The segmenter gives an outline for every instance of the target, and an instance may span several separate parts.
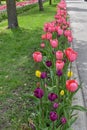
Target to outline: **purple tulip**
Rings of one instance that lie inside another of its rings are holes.
[[[35,89],[34,92],[34,96],[36,96],[38,98],[42,98],[44,94],[44,91],[40,88],[39,87]]]
[[[47,78],[47,73],[45,72],[41,72],[41,77],[42,79]]]
[[[66,59],[62,60],[65,62],[63,63],[66,63]]]
[[[61,118],[61,123],[64,124],[67,122],[66,118],[64,117]]]
[[[53,101],[59,97],[54,93],[51,93],[48,95],[48,99],[51,101]]]
[[[46,61],[46,65],[49,67],[53,66],[52,65],[52,62],[50,61]]]
[[[56,73],[59,77],[62,76],[63,73],[62,70],[58,70]]]
[[[57,109],[59,105],[59,104],[55,102],[53,105],[53,108]]]
[[[57,113],[52,111],[51,113],[50,111],[50,120],[53,121],[57,120],[58,118],[58,117]]]

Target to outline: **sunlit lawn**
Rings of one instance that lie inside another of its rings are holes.
[[[31,113],[32,104],[30,98],[29,100],[29,95],[31,92],[31,90],[35,84],[36,79],[34,75],[35,75],[35,69],[37,68],[34,63],[32,59],[32,53],[38,48],[40,43],[42,42],[41,39],[41,35],[43,32],[43,27],[44,23],[52,21],[56,12],[56,4],[51,5],[50,7],[48,3],[44,3],[44,12],[40,12],[38,11],[38,7],[36,7],[18,16],[19,26],[19,28],[10,30],[6,29],[7,27],[7,20],[0,23],[0,130],[19,130],[22,128],[20,127],[23,123],[27,123],[29,116],[30,111]]]

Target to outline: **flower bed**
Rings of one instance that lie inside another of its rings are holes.
[[[29,124],[32,129],[32,130],[36,129],[37,130],[71,130],[71,127],[77,118],[77,115],[72,111],[77,110],[87,111],[86,109],[81,106],[73,105],[72,103],[74,95],[76,94],[81,86],[78,83],[76,79],[73,79],[72,64],[77,58],[78,53],[71,48],[71,46],[73,39],[69,21],[68,14],[66,9],[66,5],[65,1],[62,0],[57,6],[57,12],[55,16],[55,20],[51,22],[45,24],[43,29],[45,33],[41,36],[42,41],[40,45],[40,49],[39,49],[33,53],[33,58],[34,60],[40,68],[39,70],[36,70],[35,74],[38,80],[38,81],[35,86],[33,94],[35,106],[35,112],[30,114],[31,120]]]
[[[17,15],[18,15],[26,11],[32,9],[30,8],[36,7],[37,3],[32,3],[34,4],[25,5],[27,6],[22,6],[21,8],[17,8]],[[1,11],[0,14],[0,22],[6,19],[7,19],[7,11],[5,10],[6,11]]]
[[[24,1],[20,2],[16,2],[16,7],[21,7],[32,4],[39,2],[36,0],[29,0],[31,1],[26,1],[22,2]],[[7,6],[6,5],[2,5],[1,7],[0,5],[0,11],[3,11],[7,9]]]

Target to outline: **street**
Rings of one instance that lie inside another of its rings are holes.
[[[79,75],[80,81],[81,83],[82,81],[82,90],[84,101],[85,106],[87,107],[87,2],[86,2],[82,0],[68,0],[67,3],[67,9],[70,16],[70,20],[73,34],[74,39],[73,44],[74,49],[78,52],[78,57],[76,62]]]

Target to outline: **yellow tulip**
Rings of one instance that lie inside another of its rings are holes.
[[[73,76],[73,72],[72,71],[68,71],[67,75],[69,78]]]
[[[64,90],[61,90],[60,93],[61,96],[65,95],[64,94]]]
[[[41,75],[41,72],[38,70],[37,69],[35,73],[36,77],[39,77],[40,79]]]

